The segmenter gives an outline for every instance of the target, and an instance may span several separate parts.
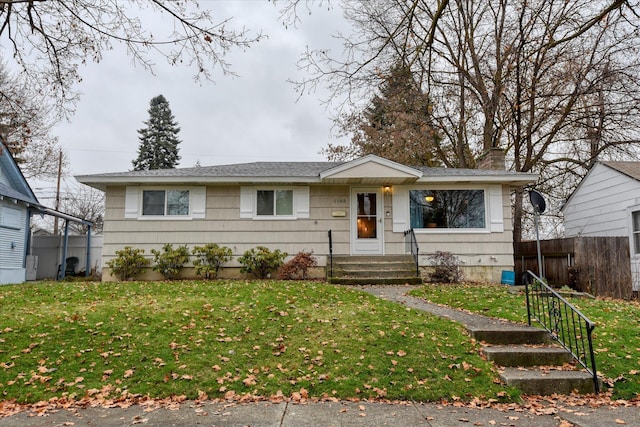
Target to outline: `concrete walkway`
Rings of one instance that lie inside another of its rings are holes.
[[[409,402],[389,403],[350,402],[278,403],[261,402],[253,403],[187,402],[172,408],[152,408],[135,404],[128,408],[73,408],[66,410],[47,411],[43,416],[28,410],[9,417],[0,418],[0,427],[99,426],[109,427],[138,425],[157,426],[219,426],[223,427],[248,426],[288,427],[371,426],[416,426],[439,427],[476,426],[544,427],[598,427],[623,425],[629,427],[640,427],[640,407],[603,407],[596,408],[588,406],[574,407],[562,406],[537,408],[537,415],[526,408],[515,405],[505,410],[490,408],[478,409]],[[432,304],[404,295],[414,287],[404,286],[365,286],[353,288],[372,293],[381,298],[401,303],[413,309],[425,310],[461,323],[468,328],[496,325],[506,326],[504,322]]]

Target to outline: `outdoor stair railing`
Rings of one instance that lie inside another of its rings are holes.
[[[595,392],[599,394],[599,384],[593,347],[592,332],[596,325],[584,315],[575,307],[531,271],[527,271],[525,282],[528,322],[531,326],[533,318],[539,322],[561,346],[571,353],[578,363],[584,367],[593,377]]]
[[[405,248],[405,252],[410,252],[414,259],[416,267],[416,276],[420,277],[419,266],[419,249],[416,238],[415,233],[413,227],[411,229],[404,231],[406,250]]]
[[[332,234],[332,230],[328,230],[329,248],[329,278],[333,278],[333,249]]]

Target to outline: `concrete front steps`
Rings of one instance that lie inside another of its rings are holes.
[[[333,275],[328,277],[328,281],[335,284],[356,285],[389,284],[422,284],[422,278],[416,275],[416,267],[415,262],[411,255],[375,256],[333,256]]]
[[[500,367],[501,379],[508,385],[520,389],[523,393],[533,395],[570,394],[576,392],[583,394],[594,393],[595,389],[592,375],[584,370],[577,370],[572,364],[572,356],[564,349],[553,344],[548,333],[542,329],[526,326],[515,325],[511,327],[500,326],[486,328],[468,329],[474,338],[485,343],[482,350],[485,357]]]

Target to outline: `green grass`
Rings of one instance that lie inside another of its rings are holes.
[[[571,303],[596,324],[593,337],[597,368],[600,374],[614,384],[613,397],[619,399],[631,399],[640,395],[640,303],[636,301],[628,301],[604,299],[569,298]],[[472,284],[448,285],[427,285],[411,294],[426,299],[434,303],[443,304],[498,318],[526,323],[527,319],[526,302],[525,295],[508,293],[509,287],[502,285],[484,285]]]
[[[312,397],[408,399],[420,401],[486,399],[518,400],[518,392],[495,383],[497,374],[493,367],[479,356],[478,348],[457,324],[380,299],[359,291],[312,282],[220,282],[181,281],[115,283],[49,282],[0,287],[0,398],[28,403],[57,397],[80,398],[87,396],[115,397],[128,393],[159,398],[183,395],[191,399],[206,394],[210,399],[227,395],[290,396],[297,392]]]

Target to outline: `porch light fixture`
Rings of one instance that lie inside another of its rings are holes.
[[[390,186],[385,186],[384,189],[385,194],[390,194],[391,188]]]
[[[434,200],[434,196],[430,195],[426,196],[425,197],[425,201],[429,203],[433,202]]]

